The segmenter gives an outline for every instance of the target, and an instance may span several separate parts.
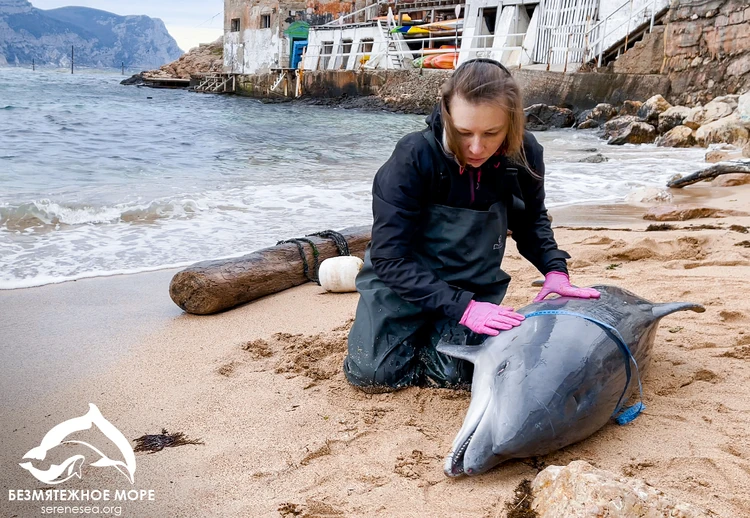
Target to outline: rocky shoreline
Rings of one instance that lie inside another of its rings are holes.
[[[543,131],[550,128],[598,129],[600,137],[608,139],[608,144],[613,145],[655,143],[663,147],[707,147],[714,144],[722,144],[744,148],[745,156],[750,156],[750,92],[742,95],[729,95],[718,97],[705,105],[698,104],[694,107],[673,106],[660,95],[656,95],[644,102],[626,100],[619,108],[603,102],[592,109],[576,113],[570,109],[539,104],[526,108],[527,128],[536,131]]]
[[[148,80],[171,79],[189,79],[211,73],[221,73],[223,68],[223,36],[212,43],[202,44],[192,49],[176,60],[155,70],[143,71],[122,81],[121,85],[143,85]]]

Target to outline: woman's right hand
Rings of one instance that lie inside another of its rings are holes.
[[[514,311],[514,308],[502,306],[487,302],[480,302],[472,300],[467,307],[459,323],[467,327],[475,333],[493,336],[498,335],[501,330],[508,330],[519,325],[526,317]]]

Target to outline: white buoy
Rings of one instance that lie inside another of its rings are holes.
[[[356,291],[355,280],[364,263],[361,259],[355,256],[339,256],[326,259],[320,265],[318,275],[320,284],[326,291],[335,293],[352,292]]]

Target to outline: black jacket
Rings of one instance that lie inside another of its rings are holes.
[[[524,134],[524,149],[527,162],[541,179],[535,178],[524,169],[499,156],[492,157],[482,166],[481,171],[469,170],[459,175],[459,165],[442,150],[442,124],[439,107],[426,120],[444,157],[439,159],[421,132],[410,133],[399,141],[392,155],[376,174],[373,186],[373,223],[370,254],[374,271],[383,283],[404,299],[428,311],[437,311],[459,321],[474,294],[446,283],[411,255],[413,241],[419,234],[422,210],[432,203],[484,211],[497,201],[505,201],[510,206],[512,201],[511,194],[516,194],[515,209],[508,209],[508,223],[519,252],[543,274],[553,271],[566,271],[567,253],[558,249],[545,206],[543,148],[529,131]],[[518,168],[517,181],[505,172],[509,167]]]

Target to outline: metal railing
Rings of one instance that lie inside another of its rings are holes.
[[[375,2],[362,8],[342,16],[325,24],[316,27],[314,28],[330,27],[334,27],[344,25],[344,19],[352,18],[359,13],[363,13],[369,10],[372,10],[382,4],[386,4],[389,0],[376,0]],[[375,18],[373,15],[369,18]]]
[[[501,52],[519,50],[525,50],[522,45],[496,47],[483,45],[477,46],[470,45],[467,49],[462,46],[446,49],[430,47],[424,47],[424,43],[455,42],[455,36],[437,36],[425,38],[417,38],[400,41],[422,43],[423,47],[418,50],[394,50],[387,48],[389,43],[395,40],[386,40],[379,42],[367,42],[371,43],[378,43],[385,48],[381,50],[367,52],[352,49],[347,53],[336,52],[324,53],[318,53],[312,52],[313,58],[317,57],[316,70],[319,66],[322,59],[329,64],[333,58],[334,62],[340,60],[344,63],[349,63],[351,58],[369,56],[368,62],[377,62],[385,56],[386,60],[385,64],[387,69],[389,65],[387,58],[391,56],[408,57],[413,59],[438,54],[458,54],[465,52],[487,53],[485,57],[494,52]],[[470,37],[463,37],[462,40],[468,40],[472,43],[476,40],[485,41],[495,38],[524,36],[524,33],[495,34],[497,35],[474,35]],[[307,52],[312,50],[319,49],[330,45],[316,44],[309,44]],[[369,67],[363,62],[361,68],[370,69],[375,67]]]
[[[651,0],[637,11],[633,12],[633,0],[628,0],[602,20],[598,22],[585,32],[585,39],[586,43],[584,53],[584,62],[590,61],[597,55],[597,66],[601,68],[603,54],[605,50],[605,40],[624,26],[627,25],[625,33],[625,49],[627,49],[628,41],[631,32],[631,28],[637,27],[650,17],[649,33],[653,30],[654,20],[656,12],[657,0]],[[616,25],[612,20],[614,15],[626,8],[630,9],[626,20]],[[635,20],[640,20],[641,23],[631,27]]]

